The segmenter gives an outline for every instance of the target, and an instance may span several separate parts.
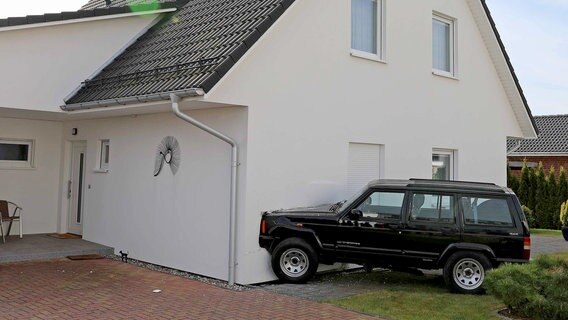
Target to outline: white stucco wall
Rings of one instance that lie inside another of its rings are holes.
[[[231,159],[231,149],[229,145],[167,113],[162,114],[67,122],[64,126],[64,141],[87,140],[87,164],[83,238],[87,240],[114,247],[117,253],[121,250],[129,252],[129,257],[195,273],[226,280],[228,272],[229,203]],[[240,143],[242,160],[246,164],[246,137],[247,115],[246,108],[220,108],[187,112],[193,117],[235,138]],[[179,142],[181,150],[181,166],[175,177],[166,164],[159,177],[153,177],[156,149],[165,136],[175,136]],[[108,173],[97,173],[92,170],[96,167],[98,140],[110,138],[110,169]],[[245,195],[245,164],[241,168],[241,196]],[[78,128],[78,136],[71,136],[71,128]],[[244,205],[239,210],[244,212]]]
[[[0,198],[14,202],[23,207],[23,230],[25,234],[52,233],[57,231],[59,190],[60,174],[62,123],[58,122],[25,120],[0,118],[0,138],[34,140],[35,147],[34,168],[30,169],[0,169]],[[17,234],[18,226],[15,222],[11,234]]]
[[[153,22],[157,15],[145,15],[132,17],[108,19],[96,21],[66,24],[47,27],[10,30],[0,29],[0,107],[62,112],[59,108],[63,103],[63,99],[121,50],[143,30]]]
[[[350,56],[350,2],[346,0],[297,1],[255,47],[208,96],[209,100],[249,105],[248,165],[246,208],[239,221],[239,233],[237,282],[248,283],[274,279],[267,252],[258,246],[258,229],[261,211],[265,210],[335,201],[346,199],[345,185],[347,177],[349,141],[384,145],[384,178],[431,178],[432,148],[458,149],[457,178],[461,180],[487,181],[505,184],[506,136],[522,136],[506,96],[466,2],[453,0],[405,1],[387,1],[386,64]],[[458,47],[459,73],[457,80],[432,75],[431,20],[434,9],[457,19],[459,36]]]

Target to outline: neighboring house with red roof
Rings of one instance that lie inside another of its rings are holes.
[[[262,211],[345,200],[369,181],[378,178],[439,178],[506,183],[506,151],[503,147],[508,138],[537,138],[537,128],[512,66],[484,0],[296,0],[204,0],[162,1],[91,0],[78,12],[0,19],[0,195],[24,207],[24,233],[79,233],[87,240],[130,252],[129,257],[216,278],[247,284],[276,279],[270,268],[270,256],[257,242]],[[335,244],[323,242],[322,246],[333,249]]]
[[[568,170],[568,114],[562,115],[534,116],[539,132],[538,139],[521,140],[513,139],[508,140],[508,156],[509,166],[514,174],[519,174],[525,161],[529,167],[536,167],[541,161],[547,174],[552,165],[554,166],[558,175],[559,169],[563,167]]]

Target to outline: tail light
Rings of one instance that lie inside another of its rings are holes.
[[[265,219],[263,219],[261,220],[260,233],[263,235],[265,235],[267,231],[267,224]]]
[[[530,259],[531,253],[531,240],[530,236],[526,236],[528,237],[524,237],[523,244],[523,259],[528,260]]]

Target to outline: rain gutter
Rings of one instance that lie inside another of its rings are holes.
[[[102,100],[71,104],[66,104],[59,107],[65,111],[74,111],[110,107],[123,106],[131,104],[142,103],[155,102],[159,101],[170,100],[170,95],[174,94],[179,97],[200,97],[205,95],[204,89],[199,88],[191,88],[182,90],[169,92],[150,94],[130,97]]]

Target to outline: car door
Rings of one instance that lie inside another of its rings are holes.
[[[340,257],[348,257],[367,261],[376,259],[380,259],[385,256],[395,256],[400,255],[401,251],[401,241],[400,243],[402,220],[401,219],[405,202],[405,191],[381,190],[371,190],[348,210],[350,213],[354,211],[360,214],[359,218],[352,217],[347,213],[340,219],[337,237],[337,255]]]
[[[404,256],[408,259],[418,260],[416,262],[425,263],[434,262],[450,244],[460,242],[461,238],[458,215],[458,207],[455,194],[447,193],[414,191],[409,194],[409,204],[407,212],[405,216],[406,225],[403,231],[402,249]]]
[[[498,258],[503,259],[521,259],[523,256],[523,249],[524,245],[523,240],[522,222],[515,213],[515,208],[512,198],[502,195],[462,194],[459,202],[463,212],[463,242],[482,244],[491,248]]]

